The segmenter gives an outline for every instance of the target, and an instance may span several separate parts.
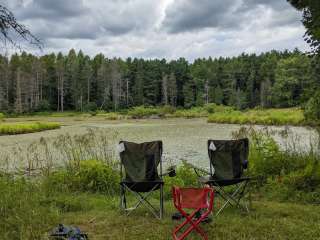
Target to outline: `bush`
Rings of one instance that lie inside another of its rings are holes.
[[[36,111],[42,111],[47,112],[45,111],[50,111],[51,109],[50,103],[46,100],[41,100],[39,103],[37,108]]]
[[[5,115],[4,114],[0,112],[0,121],[2,121],[5,117]]]
[[[193,170],[193,169],[188,166],[188,165],[183,163],[183,164],[178,167],[176,171],[176,176],[174,177],[165,176],[164,179],[165,183],[164,188],[164,193],[165,199],[171,199],[172,193],[171,195],[171,190],[173,186],[188,187],[196,186],[198,185],[198,181],[197,176]]]
[[[133,118],[139,118],[148,117],[152,115],[159,115],[159,110],[155,108],[150,107],[138,106],[133,108],[128,111],[128,115]]]
[[[318,121],[320,120],[320,90],[318,90],[313,97],[311,97],[309,101],[307,103],[304,110],[304,115],[307,120]]]
[[[10,123],[6,123],[0,124],[0,135],[11,135],[20,134],[37,132],[47,130],[55,129],[60,128],[60,124],[59,123],[47,122],[38,122],[34,123],[13,123],[15,124]]]
[[[220,108],[218,112],[217,108],[214,113],[209,115],[208,122],[219,123],[247,124],[251,124],[274,125],[300,125],[305,123],[303,113],[300,109],[295,108],[283,109],[268,109],[266,110],[256,109],[245,111],[238,111],[231,109],[233,108],[229,108],[223,107],[226,109]]]
[[[109,195],[109,196],[114,195],[118,192],[119,186],[119,173],[109,166],[100,161],[94,160],[84,160],[80,162],[80,168],[77,170],[72,169],[68,170],[61,170],[49,175],[45,182],[46,188],[61,192],[65,191],[82,192],[103,193]]]
[[[250,137],[249,169],[250,175],[255,176],[262,177],[264,181],[261,182],[263,186],[261,190],[262,193],[269,198],[274,199],[278,199],[284,201],[301,201],[311,203],[319,203],[320,189],[320,159],[319,152],[317,152],[312,149],[308,152],[294,152],[289,149],[281,149],[272,137],[266,133],[245,128],[241,128],[237,134],[234,134],[234,137]]]
[[[97,110],[97,104],[94,102],[88,102],[90,103],[86,103],[83,108],[84,111],[87,112],[93,112]]]
[[[59,213],[53,206],[44,204],[43,201],[46,197],[38,184],[29,182],[23,178],[19,179],[15,178],[0,177],[0,230],[2,239],[43,239],[44,233],[58,221]]]
[[[176,110],[175,108],[169,105],[167,105],[163,106],[160,110],[160,114],[164,116],[168,114],[173,114]]]

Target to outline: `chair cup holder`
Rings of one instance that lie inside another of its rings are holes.
[[[177,175],[176,172],[176,171],[174,167],[169,167],[171,168],[168,168],[167,172],[168,170],[168,176],[171,177],[175,177]]]

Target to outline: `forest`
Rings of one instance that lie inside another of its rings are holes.
[[[187,108],[212,103],[227,105],[240,109],[259,107],[267,108],[272,107],[285,107],[304,106],[320,83],[319,73],[320,69],[319,58],[315,55],[309,55],[296,49],[292,51],[274,51],[258,54],[244,54],[234,57],[225,57],[202,59],[196,59],[192,63],[183,58],[169,61],[162,59],[132,59],[108,58],[102,54],[90,57],[81,51],[77,52],[72,48],[66,56],[61,53],[44,55],[39,57],[25,52],[15,54],[10,57],[0,56],[0,111],[8,113],[27,113],[39,111],[92,111],[96,110],[117,111],[135,106],[152,106],[169,105],[179,108]]]

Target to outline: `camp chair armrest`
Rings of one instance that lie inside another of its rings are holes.
[[[186,166],[193,169],[196,174],[198,177],[202,177],[204,175],[210,175],[210,172],[205,169],[198,167],[190,163],[185,161],[184,163],[185,165]],[[201,173],[203,174],[200,174]]]

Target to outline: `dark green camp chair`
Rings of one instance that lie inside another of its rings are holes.
[[[163,185],[164,183],[162,179],[162,142],[160,141],[147,142],[139,144],[125,141],[121,141],[119,144],[119,148],[121,163],[120,175],[121,179],[121,209],[128,215],[142,204],[146,206],[152,213],[157,218],[161,219],[163,215]],[[159,209],[153,206],[147,199],[155,190],[160,190],[160,205]],[[133,207],[127,208],[126,191],[133,193],[137,198],[138,200]],[[158,174],[158,165],[160,168],[160,174]],[[125,173],[123,177],[123,169]]]
[[[246,192],[248,184],[252,178],[243,176],[244,171],[248,166],[249,142],[247,138],[244,139],[232,140],[208,140],[208,152],[210,160],[210,169],[209,176],[201,177],[196,168],[195,170],[199,176],[199,181],[203,184],[214,186],[217,194],[221,196],[225,201],[224,203],[216,213],[218,216],[227,205],[235,206],[249,213],[249,209],[247,204],[241,202]],[[231,191],[227,191],[227,186],[233,186]]]

